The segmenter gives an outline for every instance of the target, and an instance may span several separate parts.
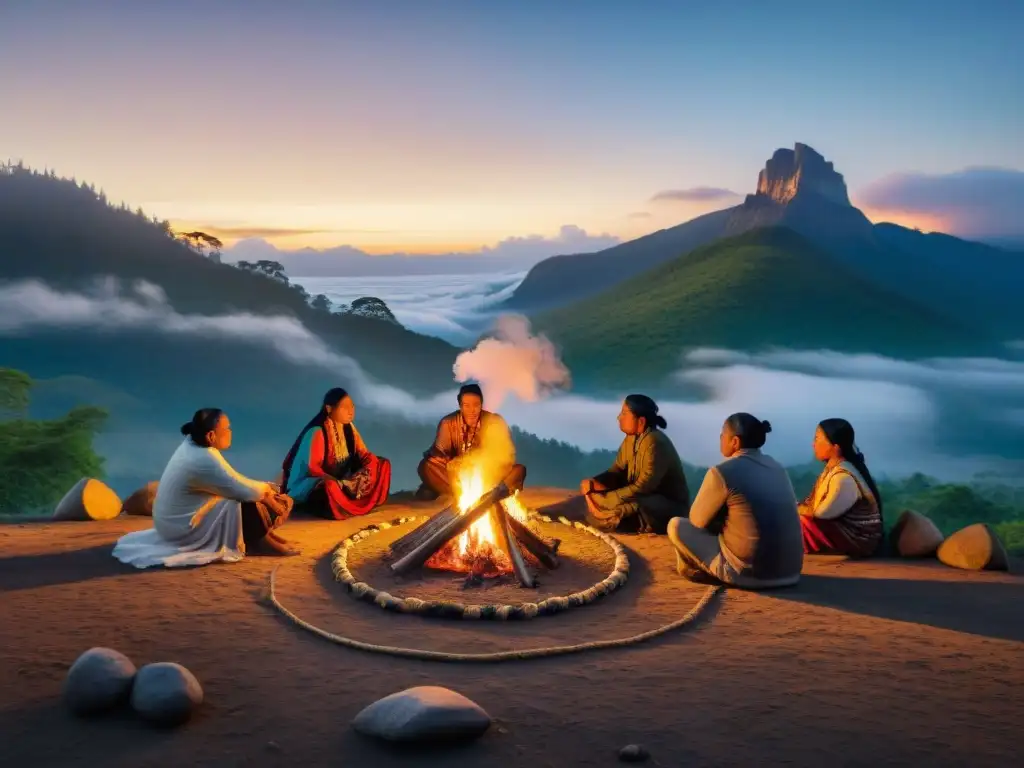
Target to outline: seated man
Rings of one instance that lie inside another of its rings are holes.
[[[665,419],[658,414],[658,406],[651,398],[640,394],[632,394],[625,399],[618,417],[619,428],[625,435],[614,464],[608,471],[580,483],[587,505],[587,523],[603,531],[646,532],[664,534],[669,520],[674,517],[687,514],[691,502],[681,460],[670,438],[662,431],[667,425]]]
[[[508,425],[500,415],[483,410],[483,394],[478,384],[466,384],[460,388],[458,396],[459,410],[440,419],[434,442],[426,452],[418,467],[418,474],[422,482],[415,496],[420,500],[433,500],[439,497],[452,495],[460,468],[467,462],[480,461],[485,473],[485,492],[503,480],[512,491],[521,489],[526,475],[526,467],[516,463],[515,448]]]

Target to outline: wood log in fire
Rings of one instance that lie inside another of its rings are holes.
[[[510,517],[500,505],[496,504],[491,509],[491,519],[499,547],[508,555],[514,572],[521,585],[528,588],[535,586],[535,576],[529,569],[519,548],[516,538],[510,529],[508,521]]]
[[[421,528],[431,525],[432,530],[420,543],[390,566],[393,573],[400,575],[424,564],[430,556],[444,544],[464,531],[503,499],[510,495],[510,490],[503,481],[485,494],[468,510],[463,514],[454,513],[450,518],[432,525],[438,516],[424,524]]]
[[[558,567],[559,563],[557,552],[560,540],[555,538],[553,545],[549,545],[531,529],[511,515],[506,515],[510,530],[515,539],[543,565],[550,570]]]
[[[390,552],[393,558],[398,559],[415,549],[433,534],[450,524],[452,520],[460,514],[454,503],[414,529],[409,533],[393,542],[390,546]]]

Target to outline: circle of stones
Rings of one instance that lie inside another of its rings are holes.
[[[544,615],[550,615],[588,604],[622,586],[627,581],[630,567],[627,553],[622,545],[611,536],[579,521],[571,521],[564,517],[554,519],[548,516],[532,514],[531,518],[547,523],[557,523],[586,532],[604,541],[615,554],[615,565],[607,577],[588,588],[565,596],[550,597],[538,602],[527,602],[516,604],[467,604],[451,601],[427,601],[413,597],[398,597],[356,579],[348,568],[348,554],[359,542],[381,531],[420,520],[429,520],[429,516],[410,516],[367,526],[342,541],[333,552],[332,567],[334,575],[355,598],[394,612],[435,617],[492,620],[529,619]]]

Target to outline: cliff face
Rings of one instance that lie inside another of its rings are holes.
[[[756,192],[746,196],[744,203],[731,209],[724,235],[737,235],[755,228],[770,226],[788,227],[837,252],[860,251],[873,241],[872,226],[863,213],[851,205],[843,176],[821,155],[808,145],[797,143],[793,149],[777,149],[759,173]]]
[[[846,186],[842,175],[834,170],[833,163],[827,161],[812,148],[798,142],[793,150],[779,148],[767,162],[765,167],[759,174],[755,196],[767,197],[779,204],[788,204],[798,197],[816,195],[840,205],[851,206]]]

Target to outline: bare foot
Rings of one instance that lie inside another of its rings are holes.
[[[267,535],[261,543],[261,548],[266,554],[278,556],[295,556],[300,554],[300,550],[294,547],[287,541],[271,531]]]

